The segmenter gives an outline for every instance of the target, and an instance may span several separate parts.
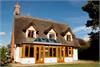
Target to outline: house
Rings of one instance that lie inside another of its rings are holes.
[[[20,16],[20,6],[18,3],[15,5],[14,14],[14,22],[12,34],[11,45],[11,60],[15,62],[17,62],[23,64],[27,64],[44,63],[61,63],[74,62],[78,60],[78,49],[79,45],[78,41],[77,41],[75,36],[71,30],[71,28],[67,25],[55,22],[55,21],[41,19],[39,18],[33,18],[29,16]]]

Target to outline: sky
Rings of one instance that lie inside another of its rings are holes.
[[[59,23],[63,23],[69,25],[76,36],[78,38],[79,38],[83,39],[87,41],[89,38],[88,39],[88,34],[91,30],[90,28],[86,28],[85,25],[87,21],[88,19],[89,21],[89,18],[88,13],[87,13],[82,10],[82,6],[84,6],[87,2],[87,0],[15,0],[15,1],[13,0],[1,0],[0,3],[0,45],[8,45],[11,41],[11,36],[13,21],[13,17],[14,7],[16,3],[16,1],[18,1],[19,3],[21,8],[20,9],[20,15],[23,16],[32,16],[32,17],[44,19],[56,21]]]

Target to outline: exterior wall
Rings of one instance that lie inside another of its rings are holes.
[[[75,48],[73,50],[73,60],[76,61],[78,60],[78,50],[79,49]]]
[[[20,52],[21,52],[19,48],[20,47],[16,47],[14,51],[14,61],[16,62],[20,62]]]
[[[44,58],[44,63],[57,63],[57,58]]]
[[[73,58],[71,57],[65,57],[64,60],[64,62],[73,62]]]
[[[22,47],[16,47],[14,53],[14,61],[17,62],[21,63],[22,64],[35,64],[35,58],[21,58],[22,50],[23,49],[19,49]],[[73,62],[78,60],[78,50],[79,49],[75,48],[73,50],[73,57],[66,57],[64,58],[64,62]],[[54,58],[50,57],[52,58],[44,58],[44,63],[57,63],[57,56],[56,58],[52,57]]]
[[[20,61],[21,64],[34,64],[35,62],[35,58],[21,58]]]
[[[78,60],[78,50],[79,49],[75,48],[73,50],[73,57],[65,57],[64,60],[66,62],[73,62]]]
[[[35,63],[35,58],[21,58],[22,53],[22,49],[19,48],[21,47],[16,47],[14,51],[14,61],[17,62],[24,64],[31,64]]]

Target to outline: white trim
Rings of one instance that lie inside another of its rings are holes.
[[[60,43],[54,43],[42,42],[32,42],[35,43],[42,44],[46,44],[57,45],[63,45]]]
[[[36,38],[37,36],[36,35],[36,31],[34,27],[32,26],[30,26],[26,31],[26,37],[28,37],[28,30],[33,30],[34,32],[34,33],[33,37]]]
[[[44,58],[44,63],[57,63],[57,58]]]
[[[76,61],[78,60],[78,50],[79,49],[75,48],[73,50],[73,60]]]
[[[49,38],[49,34],[52,34],[53,33],[55,37],[54,36],[55,40],[57,39],[56,32],[52,29],[48,32],[47,37],[48,38]]]
[[[35,64],[35,58],[21,58],[20,61],[21,64]]]
[[[69,32],[67,32],[64,37],[67,42],[67,38],[66,40],[68,34],[69,35],[71,36],[71,41],[73,41],[72,34]]]
[[[16,62],[20,62],[20,52],[22,52],[19,47],[16,47],[14,51],[14,61]]]
[[[71,57],[65,57],[64,60],[64,62],[73,62],[73,58]]]

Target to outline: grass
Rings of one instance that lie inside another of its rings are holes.
[[[94,64],[51,64],[51,65],[34,65],[34,66],[20,66],[20,67],[99,67],[99,63],[94,63]],[[11,66],[11,65],[8,65],[6,67],[18,67],[18,66]],[[4,67],[5,67],[5,66]]]

